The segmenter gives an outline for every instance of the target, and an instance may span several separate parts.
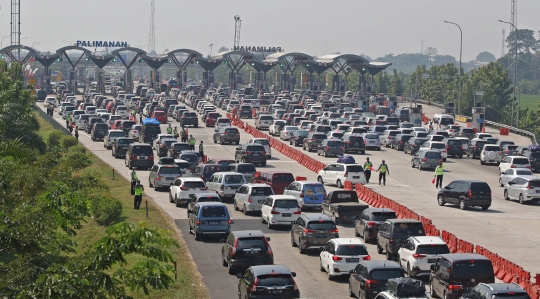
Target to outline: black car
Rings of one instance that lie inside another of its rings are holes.
[[[104,123],[104,120],[100,117],[90,117],[88,121],[88,123],[85,129],[86,133],[91,133],[91,131],[94,126],[94,124],[99,123]]]
[[[295,130],[297,131],[292,131],[291,135],[289,139],[289,144],[291,145],[298,146],[303,144],[303,142],[304,138],[308,136],[309,132],[308,130]]]
[[[518,154],[516,153],[519,146],[512,144],[505,144],[502,148],[502,156],[503,158],[507,156],[513,156]]]
[[[235,231],[231,232],[226,240],[221,240],[223,244],[221,252],[223,266],[228,267],[229,274],[234,274],[240,271],[245,271],[249,266],[266,265],[273,265],[274,263],[273,253],[271,247],[268,242],[270,241],[270,237],[265,237],[263,232],[259,230],[244,230],[242,231]]]
[[[162,139],[157,150],[158,157],[164,157],[168,156],[170,146],[174,143],[177,143],[177,139],[169,138],[164,138],[166,139]]]
[[[322,142],[324,140],[327,138],[326,133],[323,133],[313,132],[311,133],[310,133],[304,138],[303,143],[303,149],[308,151],[310,152],[313,150],[318,148],[318,147]]]
[[[380,227],[377,236],[376,246],[378,254],[386,253],[386,260],[394,260],[398,258],[398,251],[407,239],[412,236],[425,236],[425,231],[422,222],[414,219],[387,219]]]
[[[528,158],[530,162],[532,171],[539,171],[540,169],[540,152],[535,151],[533,152],[529,151],[525,151],[524,154],[524,156]]]
[[[412,134],[397,134],[395,138],[392,141],[390,146],[392,149],[396,149],[397,151],[404,150],[405,145],[407,141],[414,137]]]
[[[198,121],[197,114],[194,112],[184,112],[181,117],[182,118],[177,119],[181,126],[194,126],[196,129],[198,126]]]
[[[428,141],[428,139],[427,138],[419,137],[412,137],[414,138],[410,138],[405,144],[403,149],[405,154],[409,153],[409,154],[413,155],[420,149],[421,145]]]
[[[168,150],[168,156],[175,158],[184,150],[190,150],[190,148],[189,143],[183,142],[173,142],[175,143],[171,143]]]
[[[463,144],[462,144],[461,140],[453,138],[448,138],[447,141],[446,148],[447,152],[447,156],[452,156],[457,157],[461,159],[464,154]]]
[[[474,129],[470,128],[461,128],[459,132],[457,133],[455,137],[467,137],[465,138],[471,139],[473,138],[475,134]]]
[[[123,120],[120,124],[119,129],[123,130],[126,136],[128,136],[128,134],[132,126],[138,124],[134,121],[130,120]]]
[[[385,221],[389,219],[393,219],[397,218],[395,211],[385,208],[368,208],[362,212],[355,222],[355,227],[354,229],[356,237],[362,237],[367,244],[371,240],[375,240],[377,236],[380,227]]]
[[[443,188],[438,192],[437,199],[439,205],[443,207],[446,203],[453,204],[459,204],[460,209],[464,210],[471,206],[478,206],[482,208],[482,210],[487,210],[490,206],[492,201],[491,194],[491,190],[489,186],[486,182],[474,180],[457,180],[452,182]]]
[[[146,124],[143,122],[141,130],[139,137],[139,142],[142,143],[147,143],[151,144],[153,140],[158,136],[156,135],[161,134],[160,124]]]
[[[243,144],[236,148],[235,157],[235,161],[238,163],[260,163],[263,167],[266,166],[267,157],[266,154],[265,149],[263,145],[255,144]]]
[[[107,133],[108,129],[108,127],[106,123],[98,122],[93,125],[91,132],[91,140],[94,141],[99,140],[103,140]]]
[[[489,298],[528,299],[530,298],[527,293],[519,284],[513,283],[481,283],[470,290],[468,294],[463,294],[462,298],[467,299],[480,299]]]
[[[238,110],[238,114],[239,118],[252,118],[252,109],[250,105],[240,105],[240,107]]]
[[[473,159],[477,157],[480,157],[481,152],[485,144],[488,144],[488,142],[482,139],[481,139],[476,138],[471,140],[469,144],[466,152],[466,156],[468,157],[472,156]]]
[[[495,283],[494,271],[492,263],[489,259],[479,254],[463,253],[455,253],[453,254],[443,254],[438,257],[435,263],[430,266],[431,269],[430,280],[431,287],[430,292],[431,298],[459,299],[465,293],[467,293],[480,283]],[[483,296],[478,298],[499,298],[498,296],[494,297]]]
[[[371,260],[369,261],[361,261],[354,269],[350,271],[349,284],[349,292],[352,297],[364,299],[372,299],[378,295],[379,293],[388,289],[387,283],[389,279],[403,277],[405,276],[403,271],[398,263],[393,261]]]
[[[357,153],[365,154],[365,144],[364,140],[362,136],[358,134],[353,134],[347,133],[343,135],[342,140],[344,144],[344,153],[356,152]]]
[[[260,265],[258,266],[250,266],[242,275],[241,273],[237,274],[239,280],[238,285],[238,298],[249,298],[272,299],[300,298],[300,292],[293,278],[297,276],[295,272],[291,272],[287,266],[279,265]]]
[[[117,139],[113,139],[112,150],[112,155],[116,158],[118,158],[125,157],[128,147],[131,143],[134,143],[133,139],[129,138],[115,138]]]

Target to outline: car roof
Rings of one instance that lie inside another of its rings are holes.
[[[320,182],[316,181],[296,181],[296,180],[294,181],[302,184],[312,184],[323,185]]]
[[[270,274],[274,273],[287,274],[291,274],[291,272],[287,266],[281,265],[261,265],[257,266],[253,266],[249,267],[253,270],[255,276]]]
[[[361,264],[362,264],[368,268],[368,271],[375,269],[394,268],[401,269],[400,265],[396,262],[395,261],[377,260],[370,260],[368,261],[362,261]]]
[[[523,158],[528,159],[528,158],[521,156],[508,156],[506,157],[515,158]]]
[[[451,261],[470,260],[485,260],[489,261],[489,259],[483,255],[471,253],[450,253],[448,254],[441,254],[440,256],[445,258]]]
[[[185,181],[199,181],[204,182],[201,178],[195,177],[181,177],[178,179],[181,179]]]
[[[291,200],[297,201],[297,200],[294,196],[290,195],[270,195],[267,197],[277,200]]]
[[[216,175],[242,175],[243,177],[243,174],[238,172],[217,172],[213,174]]]
[[[222,206],[226,209],[227,209],[226,205],[220,202],[198,202],[197,204],[201,206]]]
[[[246,185],[244,186],[255,187],[265,187],[270,188],[272,187],[266,184],[260,183],[248,183],[243,185]]]
[[[303,213],[301,214],[310,220],[332,220],[329,216],[321,213]]]
[[[123,132],[121,133],[125,132],[123,130],[115,129],[111,129],[107,131],[110,132]]]
[[[260,230],[241,230],[239,231],[233,231],[232,234],[233,234],[238,238],[257,237],[264,237],[264,233]]]
[[[483,286],[488,288],[492,290],[493,292],[498,293],[504,293],[513,292],[526,293],[526,291],[519,285],[515,283],[494,283],[488,284],[484,283],[480,283],[479,286]]]
[[[441,245],[446,244],[440,237],[430,236],[416,236],[412,237],[409,237],[409,239],[413,239],[414,240],[418,243],[425,244],[432,244]]]
[[[387,222],[394,223],[422,223],[418,220],[414,219],[388,219]]]
[[[329,240],[334,242],[338,245],[365,245],[365,244],[361,239],[357,238],[332,238],[334,239]]]
[[[385,208],[368,208],[363,211],[376,212],[394,212],[395,214],[395,211],[391,209]]]
[[[451,182],[459,182],[474,183],[484,183],[488,184],[486,182],[478,180],[455,180]]]

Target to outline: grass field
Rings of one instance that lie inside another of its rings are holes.
[[[86,171],[96,171],[109,188],[111,193],[122,202],[123,206],[122,220],[127,222],[134,223],[144,222],[149,228],[165,230],[171,233],[170,237],[176,239],[181,248],[176,249],[171,249],[170,252],[177,262],[178,282],[168,290],[150,290],[150,295],[146,296],[143,292],[128,292],[129,295],[135,298],[179,298],[177,299],[190,298],[196,299],[203,298],[208,298],[208,293],[198,272],[181,234],[175,225],[172,218],[159,207],[151,198],[143,197],[142,208],[146,199],[148,200],[149,212],[149,218],[146,218],[145,210],[133,210],[133,197],[130,193],[130,183],[118,174],[113,177],[113,173],[110,166],[88,151],[93,163]],[[91,219],[87,219],[87,221],[74,239],[78,244],[78,249],[82,250],[90,246],[105,235],[106,227],[100,225]],[[39,133],[46,141],[49,134],[55,131],[55,128],[37,115],[41,127]],[[127,260],[128,264],[136,262],[145,258],[141,256],[130,256]],[[112,269],[111,274],[113,272],[119,269]]]
[[[540,102],[540,95],[528,95],[522,94],[521,97],[521,108],[524,109],[528,107],[530,111],[536,111],[540,108],[538,105]]]

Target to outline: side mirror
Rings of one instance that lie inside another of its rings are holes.
[[[513,185],[515,183],[513,182],[508,182],[508,185]]]
[[[449,190],[451,188],[449,186],[445,186],[444,189]]]
[[[291,272],[291,275],[294,277],[296,277],[296,272]]]
[[[268,241],[271,241],[271,238],[270,237],[266,237],[267,242]]]
[[[430,265],[430,270],[432,271],[436,271],[436,269],[435,264],[431,264],[433,265]]]
[[[243,273],[239,273],[236,275],[238,279],[242,279],[243,277]]]
[[[354,271],[352,268],[350,271],[349,269],[349,274],[353,274],[354,272]]]

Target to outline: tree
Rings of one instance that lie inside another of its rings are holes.
[[[425,51],[425,53],[429,58],[429,60],[433,61],[435,56],[438,55],[438,50],[436,48],[432,47],[427,47]]]
[[[479,53],[476,57],[476,61],[485,62],[492,62],[496,61],[496,57],[492,53],[486,51]]]
[[[539,46],[538,42],[534,36],[534,31],[527,29],[517,29],[517,47],[518,53],[528,53],[538,50]],[[516,46],[516,29],[510,33],[506,39],[508,49],[510,54],[514,55]]]

